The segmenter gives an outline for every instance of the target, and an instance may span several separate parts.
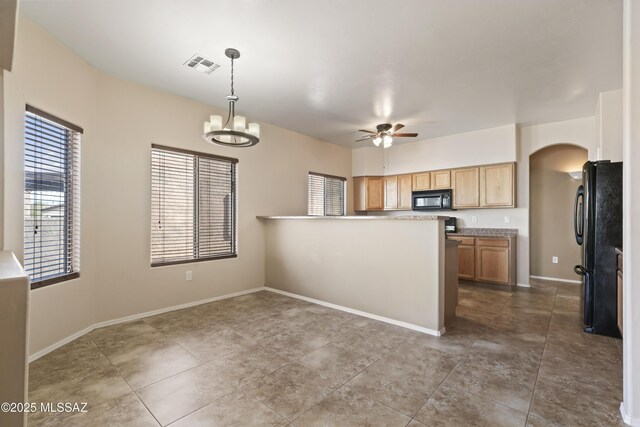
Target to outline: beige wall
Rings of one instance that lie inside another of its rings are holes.
[[[599,93],[596,109],[596,119],[597,135],[600,154],[599,159],[610,160],[615,162],[622,161],[622,89]]]
[[[40,289],[31,292],[31,315],[30,324],[31,353],[92,325],[96,304],[94,295],[97,273],[97,267],[95,231],[97,227],[94,208],[95,190],[93,168],[97,143],[96,110],[97,74],[93,68],[69,50],[65,48],[29,20],[20,18],[14,62],[12,72],[5,72],[5,135],[4,214],[5,218],[4,249],[13,251],[21,262],[23,257],[23,227],[24,149],[23,144],[24,110],[26,103],[52,113],[86,129],[82,139],[82,160],[81,275],[79,279]]]
[[[11,70],[13,58],[16,29],[18,10],[18,4],[17,0],[2,0],[0,3],[0,72],[4,69]]]
[[[83,127],[82,150],[81,278],[32,291],[31,332],[31,354],[96,323],[257,287],[264,286],[264,235],[255,215],[284,214],[307,214],[307,172],[312,171],[351,177],[351,150],[261,122],[261,143],[250,149],[233,149],[208,145],[201,137],[202,124],[210,114],[223,113],[207,105],[112,77],[97,71],[26,18],[21,18],[14,70],[5,75],[6,138],[5,155],[5,247],[22,257],[23,117],[26,102]],[[184,148],[238,158],[238,258],[154,268],[149,267],[150,213],[150,148],[152,143]],[[184,273],[190,269],[194,280],[186,282]],[[348,207],[352,205],[348,180]],[[44,72],[41,63],[48,64]]]
[[[263,221],[266,232],[266,286],[425,328],[425,332],[435,334],[444,327],[444,269],[445,265],[444,224],[443,220],[335,219],[272,219]]]
[[[4,189],[5,185],[4,174],[4,143],[5,139],[4,124],[5,120],[4,107],[4,70],[0,69],[0,175],[3,179],[0,183],[0,251],[4,248]]]
[[[640,304],[640,265],[640,222],[640,168],[636,167],[640,154],[640,3],[632,0],[624,0],[624,22],[623,41],[624,45],[623,110],[623,187],[624,191],[623,198],[624,283],[623,300],[624,329],[623,352],[624,400],[621,410],[626,423],[635,426],[640,426],[640,312],[638,308]]]
[[[568,280],[579,281],[579,277],[573,271],[573,267],[581,261],[580,248],[575,241],[573,223],[574,197],[580,182],[570,177],[568,172],[581,170],[583,165],[587,160],[587,150],[571,145],[562,144],[544,148],[531,155],[530,162],[530,275]],[[558,256],[558,264],[552,263],[552,256]]]

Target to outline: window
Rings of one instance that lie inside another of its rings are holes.
[[[345,188],[346,178],[320,174],[309,172],[308,179],[308,215],[317,216],[336,216],[345,215]]]
[[[153,145],[151,160],[151,266],[157,266],[233,257],[236,257],[236,159]]]
[[[83,130],[77,126],[27,105],[25,116],[25,165],[24,210],[24,267],[30,278],[33,289],[55,283],[79,277],[80,249],[80,136]]]

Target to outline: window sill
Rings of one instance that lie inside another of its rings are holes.
[[[31,290],[37,289],[58,283],[75,279],[80,277],[80,272],[75,273],[67,274],[43,280],[36,282],[31,282]]]
[[[210,261],[224,259],[237,258],[237,254],[232,254],[228,255],[224,255],[211,257],[184,260],[164,262],[151,263],[151,267],[158,267],[175,265],[182,264],[194,263],[199,262]]]

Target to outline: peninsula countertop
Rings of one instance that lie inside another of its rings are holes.
[[[416,215],[386,216],[366,216],[363,215],[359,216],[257,216],[256,218],[260,220],[279,220],[283,219],[292,220],[290,219],[299,220],[406,220],[421,221],[444,220],[450,219],[448,216],[434,215]]]
[[[448,236],[473,237],[517,237],[518,231],[517,229],[509,228],[459,228],[457,232],[453,233],[447,233]]]

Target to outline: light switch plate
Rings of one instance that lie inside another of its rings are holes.
[[[187,271],[186,274],[186,279],[187,281],[191,281],[192,279],[192,271]]]
[[[552,263],[557,264],[558,262],[558,258],[557,256],[553,256],[552,259]]]

